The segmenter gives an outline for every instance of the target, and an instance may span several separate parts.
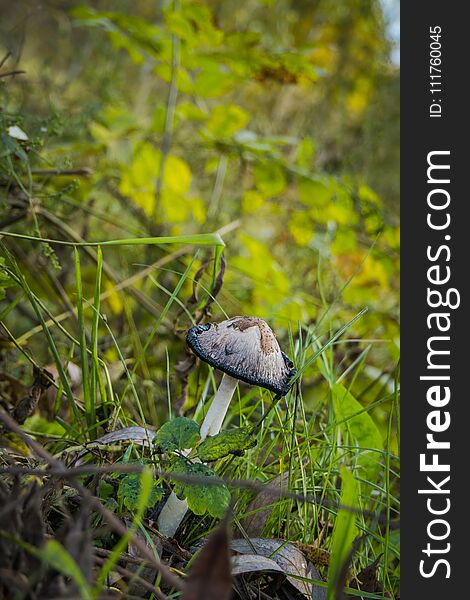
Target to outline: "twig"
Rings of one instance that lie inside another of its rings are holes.
[[[153,585],[149,582],[137,574],[125,568],[118,564],[113,567],[113,568],[126,578],[131,580],[134,579],[148,591],[152,593],[160,600],[168,600],[168,597],[160,591]],[[106,564],[106,559],[96,556],[94,561],[101,565]],[[137,560],[135,564],[142,565],[142,560],[138,561]]]
[[[26,71],[20,70],[14,70],[16,71],[12,71],[3,73],[0,74],[0,78],[8,77],[9,76],[13,76],[26,73]]]
[[[80,168],[62,170],[56,169],[45,169],[47,170],[34,169],[30,172],[34,175],[43,176],[81,176],[88,177],[93,174],[93,169],[86,167],[78,167]]]
[[[11,51],[8,51],[4,57],[0,60],[0,69],[10,57],[12,55]]]

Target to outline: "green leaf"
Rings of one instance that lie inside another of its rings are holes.
[[[49,422],[45,417],[37,413],[27,418],[23,425],[24,429],[35,434],[45,434],[50,436],[61,437],[65,434],[66,430],[61,424],[55,421]]]
[[[196,445],[200,438],[199,426],[194,420],[184,417],[177,417],[163,425],[157,432],[154,439],[154,445],[163,451],[168,451],[181,450],[191,448]]]
[[[87,583],[81,570],[73,558],[61,544],[56,539],[49,539],[41,550],[40,558],[50,566],[59,572],[71,578],[77,586],[80,592],[81,597],[87,600],[91,600],[92,596],[91,590]]]
[[[98,487],[98,494],[101,499],[106,500],[112,497],[114,493],[114,489],[113,485],[102,479],[100,479]]]
[[[230,493],[226,486],[222,484],[218,485],[199,483],[187,483],[179,481],[175,483],[174,490],[175,494],[180,498],[186,498],[188,506],[193,513],[197,515],[202,515],[208,512],[212,516],[218,518],[223,518],[230,503]],[[189,464],[184,459],[180,459],[174,463],[172,470],[177,473],[186,474],[192,476],[212,478],[216,476],[215,472],[205,465],[199,463]]]
[[[194,81],[194,90],[196,95],[205,98],[215,98],[227,92],[237,81],[232,73],[223,68],[223,66],[213,62],[208,61],[197,74]]]
[[[336,421],[344,421],[339,425],[348,430],[352,439],[351,441],[356,445],[359,455],[357,459],[357,464],[363,468],[365,472],[359,475],[364,478],[374,481],[378,470],[380,466],[378,453],[372,451],[375,449],[383,450],[383,439],[378,428],[369,414],[363,410],[365,409],[344,386],[340,384],[335,384],[332,389],[333,399],[333,404],[335,413]]]
[[[141,477],[140,473],[131,473],[123,477],[120,482],[117,494],[118,497],[129,511],[134,512],[138,507],[141,494]],[[146,504],[146,508],[152,508],[163,497],[163,490],[154,479],[151,486],[149,497]]]
[[[256,186],[262,193],[269,197],[276,196],[282,193],[286,186],[286,180],[284,172],[280,165],[273,163],[269,163],[258,163],[254,169],[254,178]]]
[[[226,106],[220,105],[214,108],[206,125],[207,131],[217,138],[232,137],[236,132],[245,127],[249,120],[249,114],[239,106],[235,105],[230,105]]]
[[[213,461],[231,454],[241,456],[245,450],[256,446],[256,441],[253,437],[249,428],[238,428],[222,432],[214,436],[208,437],[204,440],[198,448],[198,456],[202,462]]]
[[[297,183],[300,200],[307,206],[316,207],[323,207],[328,205],[331,201],[333,196],[333,192],[325,182],[306,177],[304,178],[300,178]]]
[[[332,536],[332,545],[329,570],[328,573],[328,600],[332,600],[337,597],[339,580],[342,568],[349,555],[353,542],[357,535],[354,511],[340,508],[335,523]],[[340,470],[342,482],[341,500],[340,501],[341,505],[350,509],[356,507],[359,494],[358,485],[351,472],[343,466]]]

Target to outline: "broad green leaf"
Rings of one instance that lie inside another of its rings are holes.
[[[237,79],[229,72],[220,65],[211,61],[207,61],[195,77],[194,84],[194,90],[196,95],[203,97],[212,98],[217,97],[225,93],[236,83]]]
[[[185,194],[189,191],[192,175],[189,165],[182,159],[173,155],[168,155],[165,165],[163,183],[165,187],[178,194]]]
[[[321,181],[311,179],[306,177],[300,179],[297,183],[298,191],[300,199],[306,206],[313,207],[324,207],[330,203],[333,195],[333,192],[327,184]]]
[[[378,428],[369,414],[363,410],[365,409],[344,386],[340,384],[335,384],[332,389],[334,411],[337,422],[341,422],[340,427],[347,430],[350,434],[352,444],[357,446],[358,457],[357,458],[357,464],[362,467],[365,471],[359,475],[365,479],[370,478],[371,482],[375,480],[377,472],[380,466],[378,453],[373,451],[374,449],[383,450],[383,439]]]
[[[357,483],[350,471],[343,466],[340,470],[342,485],[340,504],[346,508],[340,508],[335,523],[332,536],[332,542],[330,564],[328,574],[328,600],[334,600],[337,596],[339,579],[342,568],[351,550],[353,542],[356,537],[358,532],[355,522],[355,515],[353,511],[348,509],[356,508],[359,495],[359,491]]]
[[[37,413],[36,413],[26,419],[23,426],[25,430],[37,434],[44,434],[61,438],[65,434],[66,430],[61,424],[56,421],[49,421],[43,416]]]
[[[152,214],[155,198],[155,185],[158,173],[160,169],[161,157],[160,152],[149,143],[143,143],[135,152],[131,163],[128,168],[123,169],[119,190],[123,195],[128,196],[138,205],[142,207],[148,215]]]
[[[174,490],[175,494],[180,498],[186,498],[189,508],[197,515],[202,515],[208,512],[212,516],[218,518],[223,518],[230,503],[230,493],[226,486],[222,484],[214,485],[204,485],[204,483],[187,483],[179,481],[175,483]],[[189,464],[184,459],[180,459],[174,463],[172,470],[177,473],[206,478],[216,477],[216,473],[211,469],[205,465],[199,463]]]
[[[141,477],[141,473],[132,473],[124,476],[120,481],[117,495],[124,505],[129,511],[133,512],[137,509],[142,491]],[[158,485],[156,481],[153,481],[148,500],[146,504],[147,508],[152,508],[162,498],[164,490]]]
[[[194,29],[197,34],[197,42],[200,44],[218,46],[222,41],[224,36],[224,32],[214,26],[215,17],[209,8],[201,3],[190,2],[192,3],[184,3],[182,7],[182,11],[186,18],[195,25]]]
[[[264,163],[258,163],[254,169],[254,178],[256,186],[262,193],[269,197],[276,196],[283,192],[287,183],[284,171],[280,165],[270,162],[271,163],[266,162]]]
[[[269,303],[271,306],[277,303],[284,301],[289,293],[289,279],[278,262],[274,258],[267,244],[245,233],[240,233],[239,238],[242,243],[246,251],[245,255],[234,256],[231,263],[245,275],[258,281],[260,286],[257,290],[262,290],[265,285],[263,296],[266,300],[269,294]],[[252,308],[255,314],[258,314],[256,310]]]
[[[235,105],[230,105],[226,106],[220,105],[214,108],[206,124],[207,131],[217,138],[232,137],[236,132],[245,127],[249,120],[249,114],[239,106]]]
[[[188,449],[196,445],[200,438],[199,426],[194,420],[184,417],[177,417],[163,425],[157,432],[154,439],[154,443],[155,447],[164,451],[170,451]]]
[[[105,11],[101,12],[85,6],[80,6],[72,9],[71,12],[72,16],[83,24],[92,27],[96,27],[106,31],[114,46],[124,48],[129,54],[132,60],[137,63],[143,62],[145,57],[142,52],[142,50],[154,56],[160,56],[164,42],[163,32],[158,28],[147,20],[136,16],[115,12]]]
[[[49,539],[41,550],[40,558],[51,567],[66,576],[71,578],[77,586],[83,599],[87,600],[91,600],[92,594],[90,587],[89,587],[81,570],[73,558],[65,548],[55,539]]]
[[[208,437],[202,442],[198,448],[198,456],[203,462],[212,461],[222,458],[231,454],[237,456],[242,455],[245,450],[255,446],[256,442],[249,428],[239,428],[225,431],[214,436]]]
[[[335,238],[330,247],[332,255],[338,255],[345,254],[350,255],[354,253],[357,249],[358,246],[357,233],[352,229],[338,232],[338,234]]]
[[[123,174],[119,187],[120,192],[129,197],[138,205],[142,207],[148,215],[152,214],[154,208],[156,188],[156,183],[161,167],[161,153],[149,143],[143,143],[136,149],[130,166],[123,170]],[[185,195],[189,192],[192,176],[189,166],[183,159],[170,154],[166,159],[163,178],[163,191],[173,197],[178,196],[182,202],[186,202]]]
[[[191,24],[180,12],[174,11],[166,11],[164,15],[166,24],[169,32],[178,37],[184,40],[189,41],[193,40],[195,36],[194,30]]]
[[[191,102],[187,101],[183,101],[178,104],[176,109],[177,115],[181,118],[186,120],[195,121],[205,121],[208,117],[207,113],[203,110]]]

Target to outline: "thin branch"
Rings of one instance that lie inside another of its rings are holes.
[[[180,43],[179,38],[175,35],[171,35],[172,47],[171,78],[167,103],[164,130],[162,141],[160,167],[155,190],[155,199],[152,214],[153,223],[156,221],[161,195],[166,161],[170,150],[173,132],[174,118],[178,91],[177,80],[180,50]],[[174,0],[173,5],[173,11],[176,12],[179,8],[179,0]]]
[[[168,600],[168,596],[164,594],[153,585],[142,577],[136,573],[118,564],[112,568],[121,574],[125,578],[130,580],[134,580],[144,587],[148,591],[154,594],[157,599],[162,600]],[[100,565],[104,565],[107,561],[103,558],[95,556],[95,562]],[[142,566],[142,559],[137,563]]]
[[[12,71],[3,73],[0,74],[0,78],[4,78],[6,77],[13,76],[26,73],[26,71],[20,70],[16,70]]]
[[[41,176],[81,176],[88,177],[93,174],[93,169],[86,167],[78,167],[80,168],[60,170],[56,169],[47,169],[43,170],[39,169],[34,169],[30,172],[34,175]]]
[[[11,51],[8,51],[4,57],[0,60],[0,69],[10,57],[12,55]]]

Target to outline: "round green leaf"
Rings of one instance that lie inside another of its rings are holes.
[[[175,494],[180,498],[186,498],[190,510],[197,515],[202,515],[208,512],[211,516],[222,519],[230,503],[230,493],[226,486],[222,484],[187,483],[179,481],[175,484],[174,489]],[[211,469],[205,465],[198,463],[191,464],[182,459],[173,465],[173,471],[191,476],[206,478],[216,477],[216,473]]]
[[[132,512],[137,509],[141,492],[141,473],[133,473],[124,476],[120,482],[117,495],[127,509]],[[150,496],[147,504],[147,508],[152,508],[163,497],[163,489],[154,481],[150,492]]]
[[[200,439],[199,426],[194,420],[184,417],[177,417],[163,425],[157,432],[154,439],[154,443],[155,447],[164,451],[168,451],[181,450],[195,446]]]

